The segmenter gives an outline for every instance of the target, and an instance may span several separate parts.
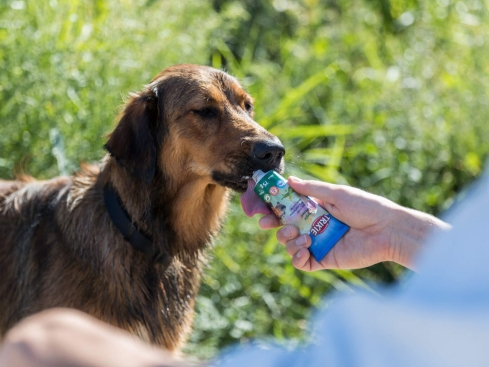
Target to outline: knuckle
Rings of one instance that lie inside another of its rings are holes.
[[[296,227],[292,225],[285,225],[282,230],[284,237],[290,239],[297,236],[297,227]]]

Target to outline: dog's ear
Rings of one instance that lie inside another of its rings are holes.
[[[105,147],[108,151],[117,161],[121,165],[132,175],[140,179],[149,184],[154,177],[156,166],[156,140],[154,135],[158,116],[158,101],[156,95],[149,93],[145,93],[131,96],[122,113],[119,122],[114,130],[110,135]]]

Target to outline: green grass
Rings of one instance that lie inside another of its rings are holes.
[[[203,0],[161,1],[105,0],[64,2],[57,0],[30,2],[17,0],[0,2],[0,178],[12,178],[15,170],[25,170],[41,179],[75,171],[81,161],[97,161],[103,156],[104,137],[111,129],[124,96],[139,89],[164,67],[177,63],[200,63],[222,68],[239,78],[256,100],[256,119],[282,140],[287,149],[287,174],[353,185],[387,197],[403,205],[437,214],[449,206],[458,192],[481,173],[489,148],[489,111],[488,86],[489,23],[487,5],[478,0],[454,1],[347,0],[260,1]],[[246,219],[235,198],[222,234],[216,242],[199,298],[195,326],[187,351],[199,357],[210,357],[227,345],[259,337],[302,338],[312,309],[331,291],[351,292],[369,282],[391,282],[403,269],[388,263],[357,271],[328,271],[311,274],[296,271],[272,233],[259,230],[256,218]]]

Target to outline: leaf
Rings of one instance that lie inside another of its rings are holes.
[[[265,127],[269,127],[276,122],[281,121],[287,118],[288,112],[293,106],[299,102],[313,89],[318,85],[327,81],[336,71],[334,65],[331,65],[310,77],[297,87],[289,89],[285,94],[282,100],[272,113],[261,119],[261,124]]]
[[[269,129],[270,132],[277,135],[282,139],[287,139],[300,138],[304,139],[309,138],[316,138],[330,136],[348,135],[355,131],[355,127],[350,125],[307,125],[305,126],[297,126],[284,129],[283,127],[277,126]]]

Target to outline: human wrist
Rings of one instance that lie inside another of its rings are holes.
[[[393,261],[411,269],[415,268],[414,262],[419,252],[425,245],[427,236],[433,232],[449,230],[451,226],[437,218],[429,214],[412,209],[398,206],[393,211],[390,223],[390,238],[388,260]]]

